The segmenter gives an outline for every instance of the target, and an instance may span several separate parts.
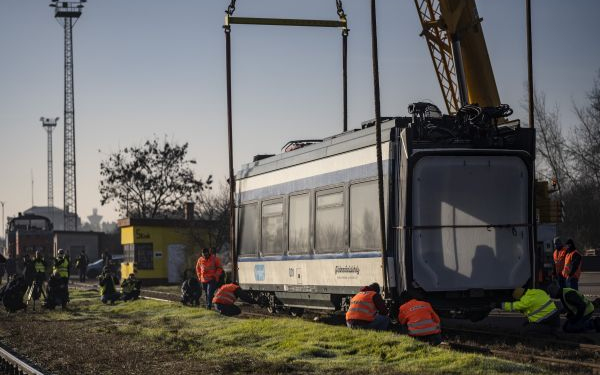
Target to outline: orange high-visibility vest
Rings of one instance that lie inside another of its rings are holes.
[[[223,270],[222,269],[220,261],[215,255],[210,255],[208,259],[205,259],[203,255],[199,259],[196,266],[196,272],[198,277],[202,283],[207,283],[213,280],[218,281],[219,278]]]
[[[229,305],[233,305],[237,299],[235,293],[240,287],[234,284],[225,284],[218,289],[213,298],[212,302],[216,304]]]
[[[440,320],[438,316],[429,303],[413,299],[402,305],[399,310],[398,321],[402,324],[408,326],[408,334],[411,336],[426,336],[441,333]]]
[[[580,255],[581,258],[581,254],[576,250],[574,250],[566,255],[565,260],[565,264],[563,269],[562,274],[564,278],[568,278],[572,270],[573,264],[573,255],[576,253]],[[579,279],[581,272],[581,268],[582,262],[581,260],[576,271],[574,275],[573,276],[574,278]]]
[[[350,306],[346,314],[346,320],[358,320],[371,322],[375,320],[375,317],[378,311],[373,301],[373,298],[377,293],[373,291],[368,291],[364,292],[360,292],[353,297],[350,302]]]
[[[565,263],[565,258],[567,254],[567,250],[565,246],[560,249],[555,249],[553,254],[553,258],[555,267],[555,271],[557,275],[562,275]]]

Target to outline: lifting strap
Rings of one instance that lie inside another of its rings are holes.
[[[225,22],[223,28],[225,33],[226,43],[226,62],[228,133],[229,169],[229,183],[230,215],[229,215],[232,268],[232,281],[238,281],[237,275],[238,271],[237,263],[237,254],[235,240],[235,204],[234,200],[235,192],[235,178],[233,164],[232,125],[233,119],[232,107],[231,56],[231,25],[235,24],[310,27],[342,28],[342,34],[343,105],[343,130],[345,133],[348,129],[347,102],[347,39],[349,32],[346,15],[343,9],[342,0],[336,0],[336,7],[339,20],[290,19],[274,18],[234,17],[233,15],[236,9],[236,0],[231,0],[226,10]]]
[[[376,0],[371,0],[371,23],[373,79],[376,134],[377,173],[378,177],[378,194],[381,246],[382,251],[381,260],[382,275],[383,281],[383,291],[384,297],[388,297],[389,293],[387,274],[387,254],[385,216],[384,195],[383,172],[382,152],[381,141],[381,120],[380,95],[378,57],[377,30]]]

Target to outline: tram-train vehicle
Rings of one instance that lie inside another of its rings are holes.
[[[392,305],[404,291],[426,298],[441,314],[476,319],[486,317],[493,302],[509,299],[514,288],[532,283],[535,220],[533,198],[535,134],[533,129],[520,127],[519,121],[506,121],[510,108],[481,108],[471,105],[463,107],[455,116],[444,115],[432,104],[416,103],[408,107],[412,117],[383,118],[381,128],[384,193],[386,249],[381,252],[376,147],[376,128],[373,121],[363,123],[361,129],[345,132],[319,141],[297,142],[280,154],[261,158],[243,166],[236,176],[236,255],[239,284],[272,309],[286,308],[297,311],[305,309],[346,310],[350,299],[363,286],[376,282],[384,287],[386,300]]]

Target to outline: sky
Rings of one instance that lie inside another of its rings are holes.
[[[113,206],[100,206],[99,165],[110,153],[153,137],[181,143],[190,142],[189,156],[197,160],[196,171],[204,179],[211,173],[217,181],[224,181],[228,171],[224,33],[222,27],[227,0],[89,0],[74,31],[77,188],[78,212],[84,219],[97,207],[107,221],[119,218]],[[234,25],[232,33],[234,136],[234,163],[236,170],[256,154],[277,153],[288,140],[322,138],[342,131],[341,37],[338,30]],[[5,201],[5,216],[11,216],[30,207],[33,199],[35,205],[47,205],[46,135],[39,117],[61,117],[54,134],[54,200],[57,207],[63,207],[63,32],[46,0],[0,0],[0,201]],[[573,103],[583,105],[600,68],[599,24],[600,2],[596,0],[533,0],[534,78],[536,89],[545,93],[549,106],[558,106],[565,128],[574,124]],[[378,26],[382,116],[407,115],[407,107],[411,102],[429,100],[444,109],[440,91],[412,0],[379,0],[378,5]],[[515,109],[514,118],[527,119],[522,106],[527,78],[524,0],[478,0],[478,8],[501,99]],[[349,128],[359,127],[361,122],[374,117],[371,61],[369,0],[344,0],[349,23]],[[238,0],[237,16],[336,19],[334,0]]]

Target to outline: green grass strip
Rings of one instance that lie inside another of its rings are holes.
[[[102,320],[124,335],[135,335],[164,344],[176,349],[192,360],[206,361],[228,373],[315,373],[350,374],[526,374],[543,372],[533,366],[475,354],[466,354],[442,348],[435,348],[407,337],[389,332],[354,330],[339,326],[333,326],[296,319],[253,318],[249,319],[228,318],[202,308],[191,308],[172,303],[149,300],[141,300],[112,306],[100,304],[97,293],[76,291],[72,293],[71,313],[56,313],[56,317],[63,319],[69,314],[75,318],[90,318]]]

